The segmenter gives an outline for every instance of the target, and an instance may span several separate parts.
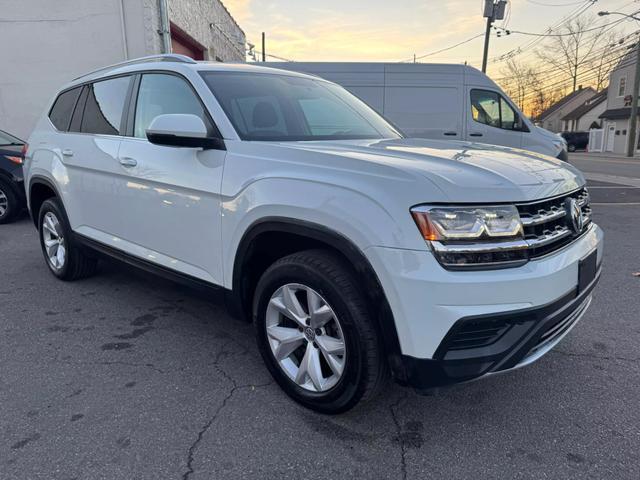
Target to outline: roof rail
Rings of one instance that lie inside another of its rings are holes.
[[[187,56],[179,54],[160,54],[158,55],[154,55],[142,57],[110,65],[90,72],[74,78],[73,81],[101,72],[124,66],[150,62],[171,62],[195,64],[198,62]]]

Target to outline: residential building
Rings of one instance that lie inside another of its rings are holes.
[[[600,116],[603,122],[604,134],[603,147],[605,151],[622,154],[626,152],[631,109],[633,98],[633,87],[635,79],[636,59],[636,47],[632,46],[609,75],[609,86],[606,105],[606,109]],[[635,139],[640,139],[638,134]]]
[[[220,0],[33,0],[2,0],[2,26],[0,30],[0,57],[4,63],[0,73],[0,128],[23,138],[27,137],[50,99],[60,87],[75,77],[103,66],[138,57],[169,52],[182,53],[199,60],[241,62],[245,60],[245,35]]]
[[[567,95],[538,115],[535,121],[541,127],[555,133],[559,133],[563,131],[563,117],[574,110],[596,94],[596,92],[592,87],[584,88],[581,85],[577,90]]]
[[[600,116],[606,110],[607,90],[605,89],[590,98],[570,112],[561,119],[563,123],[562,131],[569,132],[585,132],[593,128],[602,128]]]

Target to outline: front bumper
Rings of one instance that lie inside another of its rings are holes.
[[[418,389],[427,389],[472,380],[481,376],[517,368],[530,364],[548,352],[567,335],[585,313],[591,301],[591,294],[600,277],[600,268],[596,276],[589,286],[580,294],[576,289],[551,304],[536,308],[521,310],[476,318],[472,317],[459,320],[451,333],[457,326],[472,325],[476,328],[485,328],[490,331],[496,325],[503,325],[506,331],[499,334],[499,339],[487,346],[459,350],[447,348],[452,344],[445,338],[441,344],[435,359],[419,359],[408,356],[401,356],[404,369],[404,382]]]
[[[486,374],[521,366],[538,358],[555,345],[577,322],[588,306],[592,290],[598,281],[602,256],[603,233],[597,225],[593,224],[585,234],[566,247],[516,268],[478,271],[449,271],[442,268],[430,252],[371,247],[366,252],[379,278],[392,311],[401,348],[400,360],[394,368],[394,374],[400,382],[422,389],[470,380]],[[466,332],[462,328],[462,336],[454,337],[462,326],[473,331],[494,329],[494,340],[475,348],[452,348],[452,341],[460,342]],[[578,286],[580,263],[595,251],[596,255],[597,274],[591,284]]]

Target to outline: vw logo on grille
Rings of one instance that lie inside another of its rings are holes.
[[[572,229],[575,234],[581,233],[583,226],[583,221],[582,212],[580,207],[577,201],[573,198],[567,198],[564,206],[567,217],[567,226]]]

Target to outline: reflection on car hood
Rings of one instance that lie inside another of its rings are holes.
[[[367,169],[379,172],[381,166],[388,167],[389,173],[401,173],[426,178],[439,189],[446,198],[454,202],[477,201],[527,201],[559,195],[583,186],[585,181],[581,173],[569,164],[548,156],[523,150],[485,144],[417,139],[396,139],[392,140],[362,140],[303,142],[289,142],[279,144],[284,147],[359,160],[357,165],[345,161],[345,168],[357,168],[363,173],[369,173]]]

